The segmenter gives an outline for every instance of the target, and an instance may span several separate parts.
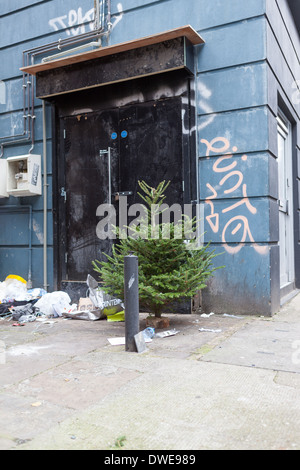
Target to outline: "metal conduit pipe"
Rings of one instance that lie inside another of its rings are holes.
[[[0,142],[1,153],[0,154],[0,158],[3,158],[4,152],[4,146],[11,145],[18,143],[28,142],[33,139],[32,133],[34,126],[33,120],[35,119],[34,112],[34,103],[31,104],[32,114],[30,114],[30,89],[29,85],[32,86],[33,80],[28,81],[29,76],[27,75],[27,85],[26,82],[26,74],[23,73],[23,124],[23,133],[15,134],[7,136],[1,136],[0,139],[5,141]],[[26,105],[26,95],[28,95],[27,106]],[[29,122],[30,117],[32,121],[30,126]],[[33,147],[33,140],[32,142],[32,149]],[[25,92],[27,87],[27,93]]]
[[[31,115],[30,113],[31,121],[31,136],[32,144],[30,149],[29,150],[29,154],[31,154],[34,148],[35,140],[35,126],[34,124],[36,116],[35,117],[34,111],[35,107],[34,103],[35,95],[35,82],[33,78],[31,80]]]
[[[70,50],[66,50],[59,53],[51,55],[42,59],[42,61],[43,63],[54,60],[58,58],[64,57],[70,53]],[[98,42],[90,42],[80,46],[73,48],[72,47],[72,52],[75,52],[80,51],[88,47],[93,47],[91,46],[100,47],[101,45],[100,41]]]
[[[23,143],[31,141],[31,146],[29,153],[33,152],[34,146],[34,121],[36,117],[34,113],[34,80],[29,74],[23,73],[23,118],[24,122],[23,127],[23,132],[19,134],[12,135],[0,137],[0,140],[5,139],[5,141],[0,143],[1,152],[0,154],[0,158],[2,158],[4,154],[4,146],[11,145],[18,143]],[[55,50],[59,47],[56,44],[56,47],[41,50],[32,54],[31,59],[34,64],[34,57],[43,53],[48,52]],[[87,38],[81,38],[74,41],[74,40],[65,45],[69,45],[82,42],[86,40]],[[30,51],[26,51],[27,57],[27,61],[23,60],[23,66],[29,65],[29,61]],[[95,37],[95,33],[91,33],[88,37]],[[97,33],[96,36],[100,38],[100,33]],[[27,100],[27,106],[25,105]],[[31,119],[31,122],[28,120]]]
[[[103,26],[102,26],[97,29],[96,28],[92,31],[78,35],[73,37],[61,39],[59,39],[50,43],[45,44],[41,46],[34,47],[24,51],[23,54],[30,53],[42,52],[46,51],[46,52],[50,50],[59,49],[63,46],[71,45],[75,42],[84,41],[82,40],[88,39],[97,35],[104,32],[105,27],[103,23]]]
[[[50,52],[58,49],[59,51],[66,47],[70,46],[87,41],[91,39],[95,39],[99,38],[105,34],[103,26],[101,29],[82,34],[77,36],[73,38],[60,39],[52,43],[46,45],[31,49],[28,51],[32,56],[41,55],[41,54]],[[26,64],[29,65],[29,63]]]
[[[111,20],[111,0],[107,0],[108,12],[107,16],[107,20],[108,34],[111,32],[112,25]]]
[[[39,55],[56,50],[60,50],[64,47],[66,47],[86,41],[90,39],[98,39],[105,34],[109,36],[111,29],[111,0],[107,0],[107,32],[105,32],[104,15],[105,17],[105,7],[103,2],[101,10],[103,11],[100,13],[100,5],[99,0],[94,0],[95,14],[95,27],[94,31],[88,32],[73,38],[60,39],[57,41],[41,46],[23,51],[23,67],[30,65],[30,57],[32,65],[34,62],[34,58]],[[0,137],[0,141],[5,139],[5,141],[0,143],[0,150],[1,148],[0,158],[2,158],[4,154],[4,146],[31,141],[31,147],[28,153],[31,153],[34,147],[34,123],[35,119],[34,110],[34,79],[28,74],[23,73],[23,133]],[[26,104],[26,94],[27,96],[27,107]],[[32,121],[29,123],[29,118]],[[100,15],[102,20],[100,22]]]
[[[0,213],[3,211],[19,211],[28,210],[29,212],[29,237],[28,244],[29,258],[28,262],[29,266],[28,267],[28,271],[27,286],[29,289],[32,288],[32,231],[33,227],[32,220],[33,220],[32,213],[32,206],[30,205],[6,205],[4,206],[0,205]]]
[[[26,75],[27,74],[23,73],[23,82],[22,86],[23,90],[23,132],[19,134],[16,134],[3,137],[0,137],[0,139],[9,139],[15,137],[23,137],[26,135],[27,131],[27,120],[29,112],[29,110],[26,114],[26,87],[27,89],[26,80]],[[1,154],[0,158],[2,158],[3,153],[3,144],[1,144]],[[22,65],[25,66],[25,61],[23,55]]]
[[[111,0],[107,0],[108,9],[107,20],[107,32],[105,33],[104,17],[105,16],[104,5],[102,5],[102,21],[100,21],[100,9],[99,0],[94,0],[95,12],[95,30],[91,32],[83,34],[75,38],[67,38],[64,40],[59,39],[58,41],[24,51],[22,61],[24,67],[29,64],[30,57],[33,65],[35,56],[58,49],[80,43],[92,38],[100,38],[104,33],[109,37],[112,25],[111,20]],[[29,74],[23,73],[23,133],[2,137],[0,139],[5,139],[5,142],[1,142],[0,147],[1,151],[0,158],[4,156],[4,145],[11,145],[19,143],[28,142],[31,138],[32,144],[29,153],[31,153],[34,147],[34,121],[36,116],[34,114],[34,79]],[[47,191],[48,187],[47,180],[47,168],[46,115],[45,104],[43,100],[43,154],[44,176],[44,204],[43,208],[44,214],[44,243],[43,250],[44,288],[47,292],[48,287],[47,270]],[[29,211],[29,261],[27,287],[32,288],[32,205],[8,205],[6,206],[0,206],[0,211],[21,210],[25,209]],[[31,123],[28,122],[31,117]],[[25,64],[25,56],[27,60]],[[26,103],[26,96],[27,98],[27,106]]]
[[[39,55],[43,53],[58,49],[61,50],[62,47],[66,47],[70,45],[90,39],[104,34],[105,25],[104,24],[104,5],[102,11],[102,26],[100,20],[100,6],[95,8],[95,22],[94,20],[95,27],[94,31],[91,31],[87,33],[84,33],[73,38],[58,39],[58,40],[51,43],[48,43],[42,46],[38,46],[24,51],[23,54]],[[107,0],[108,8],[107,23],[109,31],[111,28],[111,4],[110,0]],[[94,0],[94,5],[100,1]],[[27,66],[29,63],[27,60]]]
[[[95,18],[94,25],[95,29],[97,29],[98,30],[100,26],[100,5],[99,0],[94,0],[94,20]]]
[[[4,145],[10,145],[16,143],[21,143],[30,141],[31,136],[30,129],[30,125],[28,121],[31,116],[30,113],[30,89],[29,85],[31,85],[32,81],[31,77],[27,74],[23,72],[23,82],[22,86],[23,90],[23,133],[16,134],[0,137],[0,140],[6,140],[3,142],[1,142],[1,151],[0,158],[2,158],[4,154]],[[24,68],[26,64],[25,61],[25,55],[23,51],[22,65]],[[28,100],[25,99],[28,95]],[[27,100],[27,105],[25,104]]]
[[[52,43],[49,43],[43,46],[36,47],[26,51],[24,51],[24,54],[28,54],[33,56],[40,55],[47,52],[55,50],[60,50],[65,47],[72,45],[76,43],[83,42],[92,38],[99,36],[104,33],[101,31],[90,31],[92,32],[82,34],[77,36],[73,38],[60,39]],[[30,65],[28,60],[26,65]]]

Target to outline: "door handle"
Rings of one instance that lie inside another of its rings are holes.
[[[64,202],[66,202],[67,196],[67,195],[66,191],[64,187],[62,187],[61,190],[61,195],[60,193],[61,197],[64,197]]]
[[[102,156],[107,154],[108,158],[108,203],[111,204],[112,192],[111,172],[111,147],[106,148],[108,149],[102,149],[99,151],[99,155]]]

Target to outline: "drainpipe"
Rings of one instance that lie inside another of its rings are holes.
[[[29,209],[29,266],[28,275],[27,286],[30,290],[32,287],[32,224],[32,207],[30,204]]]
[[[107,0],[107,10],[108,8],[107,20],[108,32],[110,32],[112,26],[111,19],[111,0]]]
[[[111,14],[111,0],[107,0],[107,6],[108,10],[107,17],[107,45],[111,44],[110,43],[110,34],[112,29]]]
[[[100,7],[99,0],[94,0],[94,19],[95,17],[94,26],[95,30],[98,30],[100,26]]]
[[[35,142],[35,126],[34,122],[36,117],[34,113],[34,104],[35,92],[34,79],[32,76],[31,85],[31,115],[30,113],[31,121],[31,132],[32,144],[30,149],[29,150],[29,154],[31,154],[34,148]],[[32,65],[33,63],[33,58],[32,60]]]
[[[44,289],[47,293],[48,288],[47,269],[48,268],[47,263],[47,194],[48,190],[47,177],[47,150],[46,127],[46,107],[44,99],[42,104],[43,114],[43,204],[44,202],[43,209],[43,215],[44,219],[43,224],[44,237],[43,254],[44,282]]]
[[[0,208],[0,212],[5,211],[10,211],[12,210],[17,211],[21,211],[24,209],[29,211],[29,239],[28,244],[29,258],[28,277],[27,282],[27,286],[30,290],[32,287],[32,224],[32,206],[30,205],[8,205],[2,206],[1,204]]]

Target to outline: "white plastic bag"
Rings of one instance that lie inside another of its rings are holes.
[[[113,297],[107,294],[101,289],[99,288],[96,280],[90,275],[88,275],[87,280],[87,284],[89,288],[89,297],[92,302],[96,308],[100,309],[104,315],[108,317],[124,311],[125,306],[122,300]]]
[[[0,302],[3,302],[5,300],[14,300],[19,301],[26,300],[27,290],[27,282],[18,276],[11,275],[6,278],[4,282],[0,283]]]
[[[49,317],[56,317],[61,316],[64,311],[71,309],[71,300],[68,294],[61,291],[57,291],[52,293],[47,293],[36,302],[35,307],[42,313]]]

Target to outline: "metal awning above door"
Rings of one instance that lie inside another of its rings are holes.
[[[190,26],[185,26],[158,34],[119,44],[100,48],[96,50],[86,52],[22,68],[22,71],[36,76],[36,94],[38,98],[48,98],[63,94],[97,87],[180,69],[185,69],[190,73],[194,73],[194,59],[193,46],[203,44],[205,40]]]

